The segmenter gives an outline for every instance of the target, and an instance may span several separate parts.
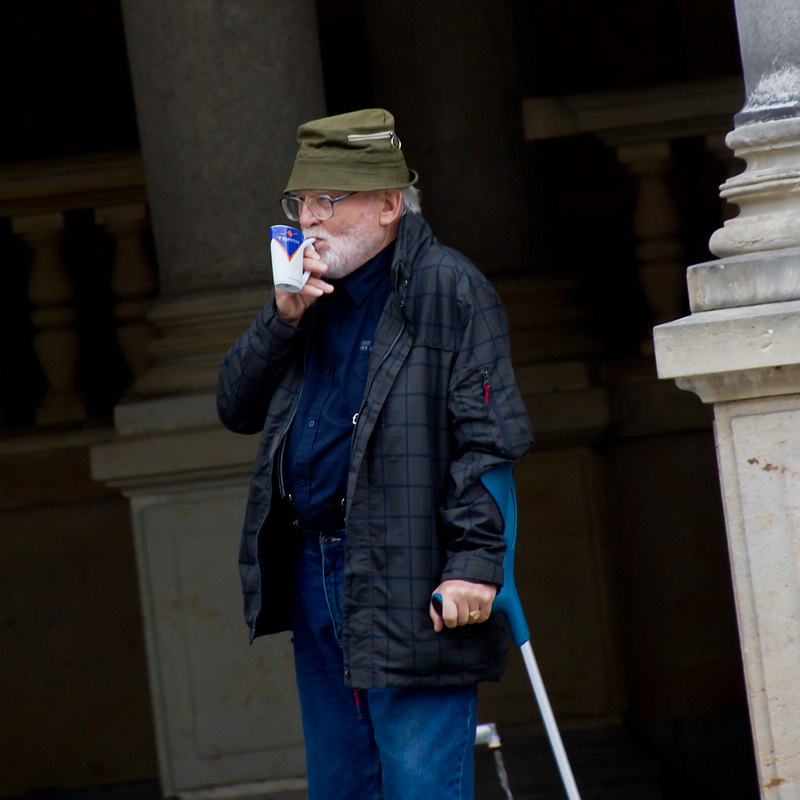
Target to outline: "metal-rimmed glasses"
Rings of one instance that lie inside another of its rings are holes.
[[[313,196],[304,199],[293,195],[285,195],[280,199],[280,204],[285,214],[290,221],[299,221],[304,204],[306,205],[314,217],[321,222],[334,217],[334,204],[358,192],[351,192],[334,198],[326,195]]]

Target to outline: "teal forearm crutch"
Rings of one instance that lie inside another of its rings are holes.
[[[513,641],[520,648],[527,671],[562,779],[569,800],[580,800],[580,796],[539,669],[530,642],[530,635],[516,587],[514,576],[514,562],[517,527],[517,504],[512,463],[504,463],[494,467],[483,475],[481,480],[497,504],[503,516],[506,551],[503,564],[504,572],[504,583],[493,602],[492,611],[502,613],[508,621]],[[436,596],[440,604],[442,597]]]

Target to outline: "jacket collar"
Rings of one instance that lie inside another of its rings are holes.
[[[409,284],[417,259],[418,252],[428,249],[434,238],[430,227],[420,214],[405,214],[401,219],[401,223],[397,238],[394,260],[392,266],[392,283],[394,290],[400,301],[400,308],[404,308]]]
[[[420,214],[405,214],[401,219],[401,223],[395,243],[394,255],[391,268],[391,275],[392,287],[401,312],[405,309],[409,283],[414,270],[418,254],[427,250],[433,242],[435,238],[429,225]],[[316,319],[322,303],[314,303],[306,313],[310,319]]]

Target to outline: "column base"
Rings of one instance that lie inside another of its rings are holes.
[[[133,387],[133,394],[139,397],[159,397],[208,391],[215,387],[221,362],[230,345],[251,323],[268,299],[269,290],[250,290],[227,294],[174,299],[164,298],[157,301],[148,318],[158,331],[158,336],[149,343],[147,352],[152,364],[136,381]]]

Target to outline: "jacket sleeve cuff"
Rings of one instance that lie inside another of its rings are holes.
[[[302,327],[295,326],[282,320],[278,315],[273,294],[262,310],[261,315],[261,325],[268,330],[271,335],[281,340],[288,341],[302,331]]]
[[[499,587],[503,585],[504,575],[502,563],[498,563],[495,559],[486,557],[473,552],[462,552],[464,553],[451,554],[446,563],[443,571],[441,580],[465,580],[480,583],[494,584]]]

